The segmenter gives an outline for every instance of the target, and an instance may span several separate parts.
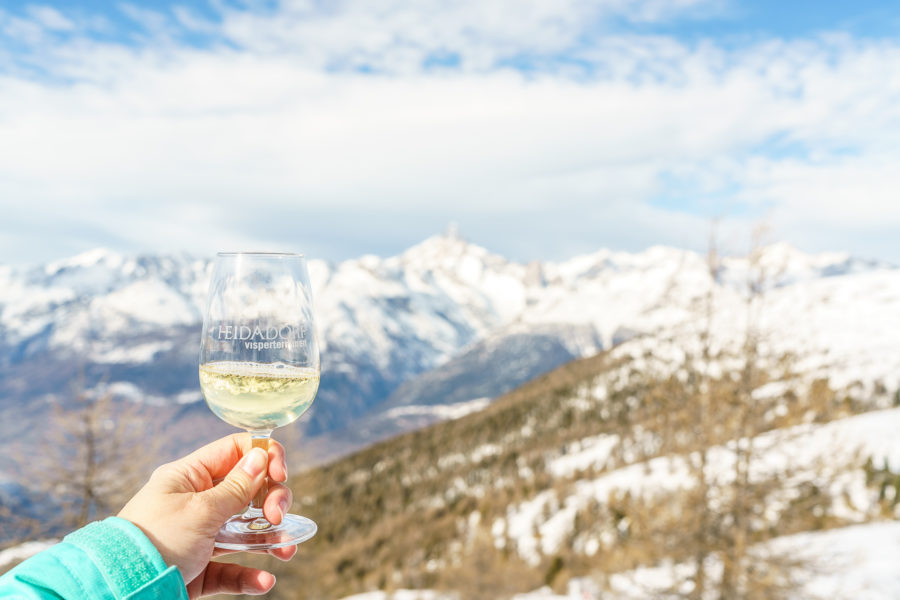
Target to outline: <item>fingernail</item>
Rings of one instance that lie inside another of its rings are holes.
[[[279,503],[279,508],[281,515],[282,519],[283,519],[285,514],[286,514],[289,507],[288,508],[288,503],[287,499],[282,499]]]
[[[263,571],[257,575],[255,585],[252,579],[245,580],[242,578],[241,592],[245,594],[254,595],[258,595],[272,589],[276,582],[275,576],[270,573]]]
[[[238,466],[252,478],[256,477],[265,471],[267,463],[267,455],[261,448],[252,448],[241,460]]]
[[[283,468],[285,479],[286,480],[288,476],[287,468],[286,464],[286,460],[284,457],[282,460]]]

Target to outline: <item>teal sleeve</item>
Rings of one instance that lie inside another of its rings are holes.
[[[45,600],[79,600],[86,599],[109,600],[188,600],[184,582],[176,567],[167,567],[156,549],[143,533],[130,522],[112,516],[104,521],[92,523],[72,533],[57,545],[34,556],[0,577],[0,599]]]

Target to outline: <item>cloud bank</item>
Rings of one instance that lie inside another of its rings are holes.
[[[654,31],[656,27],[691,20],[728,18],[726,4],[704,0],[638,0],[515,2],[380,2],[292,2],[253,8],[226,5],[156,10],[129,4],[108,15],[37,5],[0,14],[0,145],[0,262],[36,262],[99,245],[125,250],[181,250],[204,253],[227,248],[295,249],[337,260],[366,252],[393,253],[456,220],[465,234],[491,249],[519,259],[559,258],[605,246],[634,250],[657,242],[702,249],[710,217],[723,216],[735,231],[768,214],[777,235],[810,250],[834,249],[899,260],[900,246],[890,233],[900,225],[898,158],[900,130],[900,81],[888,75],[900,69],[900,43],[827,32],[810,38],[786,40],[761,35],[740,39],[689,39]]]

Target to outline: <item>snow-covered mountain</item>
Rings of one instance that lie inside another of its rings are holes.
[[[873,545],[862,565],[841,570],[837,559],[809,565],[827,574],[808,581],[826,597],[863,597],[855,587],[875,586],[874,598],[893,598],[897,581],[877,558],[897,540],[900,401],[900,310],[900,269],[835,253],[811,255],[779,243],[754,256],[725,258],[712,276],[704,255],[660,246],[636,254],[602,251],[558,263],[516,264],[452,235],[435,236],[395,257],[311,264],[323,357],[323,386],[306,429],[317,437],[303,442],[332,454],[442,419],[448,422],[391,440],[292,477],[297,499],[326,533],[308,566],[323,576],[303,583],[310,597],[337,597],[402,587],[458,591],[457,597],[510,597],[466,594],[465,585],[501,585],[508,593],[539,589],[543,580],[554,586],[520,598],[557,598],[570,579],[570,597],[589,597],[591,581],[605,581],[602,597],[629,598],[685,580],[690,556],[677,542],[690,543],[689,525],[682,517],[703,474],[706,511],[683,515],[729,515],[720,502],[731,489],[757,493],[753,531],[759,534],[755,549],[788,546],[864,548],[863,537]],[[188,257],[129,257],[98,251],[34,269],[0,269],[0,440],[40,422],[50,394],[59,396],[83,372],[87,386],[105,386],[121,396],[150,404],[194,434],[211,435],[215,419],[199,399],[196,383],[197,346],[208,263]],[[700,394],[677,376],[703,332],[709,332],[713,359],[700,362],[725,399],[742,366],[717,350],[739,350],[751,321],[763,362],[771,358],[772,373],[739,396],[769,407],[753,437],[718,431],[717,412],[699,423],[688,410]],[[739,449],[754,448],[746,486],[732,487]],[[19,499],[21,491],[4,483],[0,472],[0,503]],[[747,305],[748,284],[757,279],[757,300]],[[530,382],[496,401],[491,400],[525,380]],[[855,586],[834,591],[841,576]],[[281,590],[295,589],[286,570]],[[406,597],[441,598],[436,590]],[[669,526],[667,536],[655,537],[658,524]],[[708,573],[722,572],[712,556]]]
[[[745,320],[744,288],[751,268],[747,258],[727,258],[713,283],[703,255],[659,246],[634,254],[604,250],[560,262],[515,263],[449,233],[428,239],[395,257],[366,256],[336,264],[314,260],[309,264],[316,305],[323,369],[322,387],[307,424],[310,435],[333,431],[365,417],[356,443],[441,418],[441,406],[494,397],[572,358],[589,355],[631,339],[622,347],[659,348],[661,341],[692,335],[703,320],[703,303],[710,286],[716,287],[719,344],[738,343]],[[208,261],[184,256],[127,256],[96,250],[31,269],[0,267],[0,412],[5,436],[41,414],[49,397],[67,393],[71,381],[83,375],[88,387],[103,384],[122,397],[162,405],[186,405],[179,414],[192,411],[200,396],[195,376],[202,305],[207,287]],[[760,330],[771,333],[771,351],[795,353],[806,371],[826,371],[833,382],[870,384],[879,380],[895,388],[900,362],[894,331],[900,331],[900,269],[835,253],[811,255],[781,244],[767,247],[758,263],[767,268],[769,285],[759,319]],[[421,416],[411,424],[403,415]]]

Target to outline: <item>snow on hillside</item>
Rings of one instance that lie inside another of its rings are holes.
[[[900,574],[897,567],[900,562],[900,522],[878,522],[831,530],[793,535],[774,539],[766,544],[780,552],[787,551],[810,561],[810,571],[791,597],[797,600],[894,600],[900,596]],[[687,570],[684,564],[645,568],[612,575],[608,581],[609,589],[603,590],[597,582],[589,578],[575,578],[569,581],[566,593],[558,594],[546,588],[513,596],[513,600],[635,600],[644,600],[657,591],[662,592],[671,586],[676,579],[673,574]],[[392,593],[378,591],[350,596],[342,600],[460,600],[459,595],[425,590],[399,590]]]
[[[441,593],[429,590],[399,590],[390,593],[379,591],[369,592],[346,597],[341,600],[459,600],[458,595],[454,594]]]
[[[428,405],[410,405],[397,407],[386,411],[385,416],[389,418],[400,418],[414,416],[436,416],[440,420],[451,420],[461,418],[469,414],[483,409],[490,404],[490,398],[478,398],[471,401],[447,405],[434,406]]]
[[[755,439],[753,445],[759,455],[751,470],[751,480],[761,481],[778,475],[787,481],[782,497],[771,499],[765,517],[773,523],[778,523],[780,506],[786,505],[802,482],[811,482],[828,491],[835,500],[835,516],[863,522],[876,502],[876,495],[866,487],[865,475],[861,468],[866,459],[871,457],[874,463],[900,471],[900,408],[871,412],[819,425],[808,425],[766,433]],[[504,547],[508,539],[522,558],[534,566],[545,556],[552,556],[574,530],[576,514],[593,500],[608,498],[613,491],[639,497],[671,493],[695,485],[686,461],[682,456],[662,456],[612,470],[596,478],[583,478],[581,472],[595,466],[600,469],[607,465],[613,448],[620,443],[616,436],[599,436],[584,440],[568,454],[548,461],[546,469],[558,476],[577,477],[571,495],[561,498],[552,490],[547,490],[516,506],[509,507],[506,518],[497,520],[492,526],[496,547]],[[734,446],[720,446],[712,449],[709,455],[708,473],[709,481],[726,486],[734,474]],[[611,529],[598,537],[576,538],[576,543],[588,557],[599,554],[616,541],[615,531]]]
[[[900,597],[900,573],[896,567],[900,562],[900,522],[877,522],[825,531],[800,534],[773,539],[764,546],[775,551],[808,560],[810,567],[804,581],[792,596],[798,600],[892,600]],[[675,581],[672,573],[685,570],[684,564],[664,567],[644,568],[632,572],[617,574],[610,578],[611,593],[607,596],[611,600],[642,600],[655,590],[663,590]],[[526,594],[517,596],[517,600],[568,600],[574,598],[582,600],[581,596],[539,596]]]
[[[45,540],[38,540],[26,542],[0,551],[0,571],[4,570],[58,543],[58,539],[49,539]]]
[[[760,337],[760,348],[764,355],[776,359],[788,355],[794,356],[794,371],[813,377],[829,378],[832,386],[839,389],[860,383],[870,394],[876,381],[891,391],[900,388],[900,357],[896,333],[900,329],[900,272],[891,267],[876,270],[834,275],[776,287],[765,294],[755,306],[755,328]],[[635,357],[640,365],[648,354],[652,356],[657,367],[665,372],[665,365],[679,362],[686,348],[699,354],[698,334],[704,326],[702,318],[687,319],[689,311],[685,309],[680,320],[673,317],[679,306],[690,306],[690,301],[672,305],[658,305],[649,309],[643,322],[654,324],[650,333],[616,349],[614,355]],[[714,300],[715,312],[712,322],[713,350],[739,348],[746,332],[747,306],[736,288],[720,287]],[[623,326],[643,331],[640,320],[623,322]]]

